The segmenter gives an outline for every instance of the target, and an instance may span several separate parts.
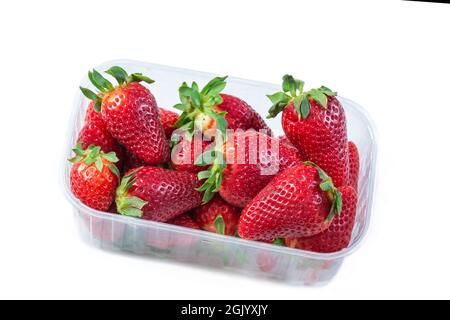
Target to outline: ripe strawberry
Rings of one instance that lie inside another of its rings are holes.
[[[348,185],[352,186],[355,190],[357,193],[358,191],[358,185],[360,166],[360,162],[358,149],[356,145],[351,140],[348,144],[349,152],[348,150],[349,156],[349,181]]]
[[[197,174],[201,171],[208,169],[206,166],[199,166],[195,165],[195,161],[206,151],[211,142],[204,140],[202,133],[197,133],[191,138],[184,136],[179,137],[179,142],[172,148],[171,165],[174,170],[179,171],[184,171]]]
[[[85,121],[84,125],[79,134],[78,141],[81,145],[81,149],[87,149],[90,145],[94,145],[100,147],[102,151],[106,153],[115,152],[117,157],[121,160],[123,156],[123,152],[121,147],[108,131],[106,124],[103,120],[100,113],[95,112],[94,107],[94,102],[91,102],[88,107],[86,114]]]
[[[348,247],[351,239],[353,227],[355,222],[357,201],[357,195],[354,189],[349,186],[345,186],[338,189],[342,196],[342,213],[337,217],[335,217],[329,228],[325,231],[317,235],[304,238],[288,237],[285,241],[286,245],[292,248],[296,248],[315,252],[326,253],[336,252]]]
[[[305,161],[307,160],[307,158],[302,150],[296,149],[298,148],[294,146],[285,135],[283,135],[278,138],[280,142],[281,143],[288,147],[295,148],[299,154],[301,158]]]
[[[199,176],[208,178],[200,190],[205,192],[205,196],[218,190],[223,199],[234,206],[243,208],[252,199],[281,171],[301,162],[301,158],[296,149],[280,144],[278,140],[264,134],[252,130],[244,132],[236,132],[228,141],[225,145],[225,154],[226,164],[220,165],[220,155],[215,161],[209,171],[200,172]]]
[[[159,108],[159,112],[160,120],[162,124],[165,134],[166,138],[169,139],[176,128],[174,126],[177,121],[178,121],[179,117],[177,113],[167,110],[163,108]]]
[[[241,210],[227,203],[217,195],[210,201],[210,202],[194,210],[194,218],[203,230],[224,235],[234,236],[236,232]]]
[[[92,145],[84,150],[78,144],[74,150],[75,157],[68,161],[74,163],[70,175],[71,189],[76,198],[86,205],[94,209],[101,211],[107,211],[110,207],[114,200],[115,193],[120,177],[119,169],[113,164],[119,161],[114,152],[106,154],[102,152],[100,147]]]
[[[322,169],[311,163],[307,162],[288,169],[278,175],[249,203],[243,211],[240,219],[238,232],[240,237],[251,240],[268,240],[293,236],[311,236],[322,232],[328,228],[336,214],[340,214],[342,203],[341,194],[334,186],[331,180]]]
[[[167,140],[160,120],[157,104],[154,97],[148,89],[139,83],[141,80],[151,84],[154,81],[140,74],[136,74],[128,75],[125,70],[117,66],[105,71],[114,77],[120,85],[115,87],[96,70],[89,72],[89,77],[92,83],[101,93],[97,95],[93,92],[85,88],[81,88],[84,95],[95,102],[94,109],[101,112],[103,118],[111,135],[117,139],[119,143],[126,147],[129,151],[148,164],[159,164],[167,162],[170,157],[170,153],[169,144]]]
[[[267,97],[272,101],[273,105],[269,112],[269,117],[274,117],[283,110],[282,125],[286,136],[298,149],[303,151],[307,159],[315,163],[328,173],[337,187],[346,185],[349,173],[346,119],[344,110],[336,96],[336,93],[325,87],[303,92],[304,81],[294,79],[291,75],[285,75],[283,79],[283,92],[279,92]]]
[[[266,130],[267,134],[271,135],[271,131],[259,114],[250,106],[244,101],[234,96],[220,93],[226,86],[226,77],[217,77],[213,79],[200,91],[197,83],[193,82],[190,88],[187,83],[183,83],[179,90],[181,103],[174,106],[183,112],[175,127],[186,129],[192,133],[196,130],[208,133],[208,129],[219,129],[225,122],[225,129],[238,130],[236,129],[246,130],[253,129],[257,131]]]
[[[202,200],[202,196],[200,192],[196,191],[199,183],[195,174],[191,174],[186,172],[178,172],[156,167],[142,167],[128,173],[123,179],[117,191],[116,201],[119,213],[123,215],[135,217],[162,222],[165,222],[201,205]]]
[[[200,230],[201,229],[199,224],[188,214],[185,214],[178,216],[166,222],[169,224],[175,225],[188,228]]]

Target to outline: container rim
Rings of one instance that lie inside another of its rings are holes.
[[[60,181],[65,196],[74,208],[86,212],[91,216],[103,219],[107,217],[110,220],[136,226],[153,227],[167,231],[172,231],[193,236],[199,236],[204,241],[208,240],[225,242],[278,253],[287,254],[298,257],[319,260],[334,260],[344,258],[355,252],[366,238],[371,221],[373,205],[373,196],[374,192],[368,193],[367,210],[361,234],[345,249],[332,253],[320,253],[269,244],[261,242],[253,241],[216,234],[200,230],[191,229],[159,222],[134,218],[100,211],[90,208],[74,197],[70,189],[70,184],[68,172],[69,164],[67,160],[67,155],[71,152],[73,133],[75,125],[73,120],[78,111],[80,99],[83,99],[81,93],[77,93],[74,98],[70,121],[66,137],[62,164],[60,169],[61,175]],[[372,119],[365,109],[358,104],[349,99],[339,96],[339,99],[344,101],[364,116],[367,121],[369,133],[372,138],[373,146],[370,159],[371,164],[372,164],[369,177],[369,187],[374,190],[376,175],[377,147],[376,128]],[[123,59],[117,59],[104,62],[96,67],[98,69],[115,64],[138,64],[145,65],[149,67],[164,68],[173,72],[194,73],[210,77],[211,73],[145,62],[137,60]],[[276,87],[276,85],[264,82],[234,77],[229,77],[231,81],[271,88]],[[85,77],[79,82],[83,85],[87,85],[87,77]]]

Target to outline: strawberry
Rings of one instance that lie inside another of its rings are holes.
[[[209,202],[194,210],[194,218],[203,230],[224,235],[234,236],[236,232],[241,210],[227,203],[217,195]]]
[[[200,91],[197,83],[193,82],[190,88],[187,83],[183,83],[179,90],[181,103],[176,105],[175,108],[183,111],[175,127],[186,129],[192,133],[197,130],[208,134],[209,129],[215,130],[225,122],[227,128],[233,130],[239,129],[244,130],[254,129],[255,131],[265,130],[267,134],[271,135],[271,131],[259,114],[253,108],[240,98],[226,94],[220,94],[226,85],[225,81],[227,77],[217,77],[213,79]]]
[[[94,101],[94,108],[97,113],[101,111],[102,117],[105,122],[110,133],[121,144],[137,157],[148,164],[159,164],[167,162],[170,157],[170,153],[169,144],[165,136],[164,130],[159,117],[159,112],[155,98],[149,90],[138,82],[143,81],[151,84],[153,80],[140,74],[135,74],[129,75],[122,68],[115,66],[106,71],[116,79],[119,85],[115,87],[98,72],[94,70],[88,74],[92,84],[101,92],[97,94],[86,88],[80,88],[85,96]]]
[[[202,196],[200,192],[196,191],[199,183],[195,174],[173,171],[157,167],[142,167],[127,173],[123,178],[121,183],[117,190],[117,195],[116,200],[118,211],[123,215],[135,217],[162,222],[165,222],[201,205],[202,200]]]
[[[84,150],[79,143],[74,150],[75,156],[69,160],[74,164],[71,170],[70,177],[71,189],[76,198],[89,207],[101,211],[107,211],[110,207],[114,200],[115,193],[120,177],[119,169],[113,164],[118,162],[118,158],[114,152],[106,154],[99,147],[92,145]]]
[[[348,150],[349,156],[349,181],[348,185],[352,186],[355,190],[357,193],[358,189],[358,184],[360,167],[360,163],[359,154],[357,146],[353,142],[349,141],[348,146],[349,152]]]
[[[87,149],[90,145],[94,145],[100,147],[102,151],[106,153],[115,152],[117,157],[121,160],[123,156],[123,152],[121,147],[108,131],[106,124],[103,120],[100,113],[95,112],[94,107],[94,102],[91,102],[88,107],[86,114],[85,121],[84,125],[79,134],[78,141],[81,145],[81,149]]]
[[[199,224],[188,214],[184,214],[179,216],[178,216],[166,222],[166,223],[183,227],[200,230],[201,229]]]
[[[303,92],[304,82],[286,74],[283,78],[283,91],[268,96],[273,105],[269,112],[269,117],[274,117],[283,110],[282,125],[287,138],[299,149],[303,151],[307,159],[315,163],[328,173],[337,187],[344,186],[348,182],[349,168],[346,122],[345,111],[336,97],[336,93],[325,87]]]
[[[218,190],[223,199],[234,206],[242,208],[252,199],[280,172],[296,164],[300,163],[302,159],[295,148],[285,146],[276,139],[261,133],[252,130],[244,132],[236,132],[228,141],[224,146],[226,163],[222,164],[221,156],[217,154],[210,169],[199,173],[199,178],[207,178],[200,190],[205,192],[205,198]]]
[[[175,129],[174,124],[178,121],[179,117],[177,113],[167,110],[163,108],[159,108],[159,116],[167,139],[171,139],[170,138],[172,134]]]
[[[325,231],[319,234],[310,237],[302,238],[289,237],[285,239],[286,246],[311,251],[323,253],[327,253],[336,252],[348,247],[351,239],[353,227],[355,222],[357,201],[357,195],[353,187],[346,186],[338,189],[342,196],[342,210],[339,216],[335,217],[329,228]]]
[[[294,147],[295,147],[289,140],[286,136],[287,135],[283,135],[278,138],[280,142],[281,143],[287,146]]]
[[[179,142],[172,148],[171,165],[174,170],[180,171],[184,171],[196,174],[208,168],[204,166],[199,166],[195,165],[195,160],[207,150],[211,142],[204,140],[202,134],[198,132],[192,137],[187,137],[186,135],[179,137]]]
[[[291,236],[303,237],[316,235],[326,230],[330,225],[335,215],[340,214],[342,206],[342,200],[340,192],[334,186],[332,181],[322,169],[309,162],[304,163],[285,170],[272,180],[244,209],[240,219],[238,231],[241,238],[252,240],[269,240]]]
[[[281,143],[288,147],[295,148],[299,154],[301,158],[305,161],[307,160],[307,158],[302,150],[296,149],[298,148],[294,146],[285,135],[283,135],[278,138],[280,142]]]

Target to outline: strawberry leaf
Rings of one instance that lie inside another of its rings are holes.
[[[221,214],[219,214],[214,221],[214,225],[216,230],[216,233],[219,234],[224,235],[225,233],[225,222]]]
[[[149,84],[151,84],[155,82],[155,81],[148,77],[143,75],[142,73],[132,73],[127,79],[126,83],[129,84],[135,82],[145,82]]]
[[[104,72],[114,77],[119,84],[120,85],[122,85],[126,83],[128,78],[128,75],[126,71],[122,68],[118,66],[114,66]]]
[[[114,88],[112,84],[97,71],[98,70],[93,69],[93,70],[88,72],[88,76],[93,85],[100,91],[105,93],[113,89]]]
[[[327,107],[328,100],[326,95],[317,89],[312,89],[309,93],[308,95],[314,100],[319,103],[322,107],[326,109]]]
[[[303,119],[307,119],[308,115],[309,117],[310,110],[310,106],[309,99],[306,97],[304,97],[301,103],[300,109],[300,113],[299,113]]]
[[[86,88],[82,87],[80,87],[81,92],[82,90],[83,95],[87,97],[89,99],[95,102],[100,101],[101,101],[101,99],[97,94],[90,90]]]
[[[120,172],[117,167],[116,165],[112,164],[108,164],[108,166],[107,166],[112,173],[117,176],[117,177],[120,181]]]
[[[331,178],[326,174],[326,172],[313,162],[308,161],[303,163],[306,165],[312,166],[316,168],[320,179],[322,180],[320,184],[320,189],[325,192],[329,192],[332,196],[332,202],[329,213],[325,220],[327,222],[331,221],[336,215],[340,216],[342,209],[342,196],[341,194],[334,185]]]
[[[119,160],[115,152],[111,152],[107,154],[102,155],[104,156],[102,157],[110,162],[115,163],[119,162]]]

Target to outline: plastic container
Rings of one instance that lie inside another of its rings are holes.
[[[352,101],[339,97],[347,114],[349,139],[356,143],[360,151],[361,163],[359,197],[356,222],[351,243],[347,249],[331,254],[322,254],[293,249],[183,228],[176,226],[95,211],[84,205],[74,197],[70,190],[69,176],[70,164],[65,160],[71,156],[71,149],[74,145],[83,122],[88,100],[79,93],[75,100],[65,154],[63,175],[65,192],[74,209],[75,216],[82,238],[88,243],[103,249],[121,251],[207,266],[234,271],[250,275],[275,279],[294,284],[313,285],[325,284],[333,278],[340,268],[344,259],[358,248],[368,229],[371,214],[374,188],[376,153],[376,147],[372,123],[363,109]],[[142,72],[156,81],[150,87],[158,102],[158,106],[169,108],[178,102],[178,89],[183,81],[196,81],[202,86],[215,75],[205,73],[135,61],[118,60],[105,63],[96,69],[104,70],[113,65],[120,65],[130,72]],[[259,112],[265,116],[270,103],[265,95],[279,90],[280,84],[276,85],[234,78],[230,77],[225,92],[241,97]],[[268,121],[276,136],[282,134],[280,118]],[[86,76],[81,85],[91,87]]]

